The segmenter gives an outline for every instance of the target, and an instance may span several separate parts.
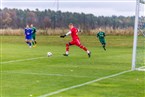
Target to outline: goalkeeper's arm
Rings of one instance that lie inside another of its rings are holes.
[[[64,35],[59,36],[62,38],[63,38],[71,34],[71,31],[70,31]]]

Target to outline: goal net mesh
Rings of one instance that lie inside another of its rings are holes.
[[[138,29],[138,37],[137,44],[136,59],[136,69],[141,71],[145,71],[145,1],[144,0],[140,0],[139,9],[139,14]]]

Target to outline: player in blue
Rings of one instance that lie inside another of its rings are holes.
[[[25,41],[31,49],[32,46],[32,33],[33,31],[29,26],[28,24],[25,29]]]

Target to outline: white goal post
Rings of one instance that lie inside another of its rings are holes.
[[[138,27],[139,23],[139,20],[140,16],[139,18],[140,12],[139,14],[140,8],[140,4],[145,4],[145,0],[136,0],[136,8],[135,19],[134,32],[134,37],[133,48],[132,61],[132,70],[138,70],[145,71],[145,66],[143,66],[139,68],[136,67],[136,61],[137,51],[137,47],[138,43],[137,45],[138,38],[138,34],[139,26]],[[145,10],[145,9],[144,8],[144,10]],[[144,13],[145,15],[145,12]],[[143,17],[144,19],[144,16]],[[144,42],[144,41],[143,40],[143,42]],[[144,44],[143,43],[143,45],[144,45]],[[143,64],[144,64],[144,63],[143,62]]]

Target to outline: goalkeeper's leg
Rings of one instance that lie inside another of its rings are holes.
[[[77,46],[81,48],[82,49],[87,52],[89,59],[91,57],[91,53],[85,46],[81,45],[80,40],[78,39],[75,44]]]
[[[69,48],[70,44],[68,44],[70,43],[66,44],[66,55],[70,54],[69,53]]]
[[[67,56],[69,55],[69,48],[72,44],[73,46],[73,41],[66,44],[66,53],[62,55]]]

